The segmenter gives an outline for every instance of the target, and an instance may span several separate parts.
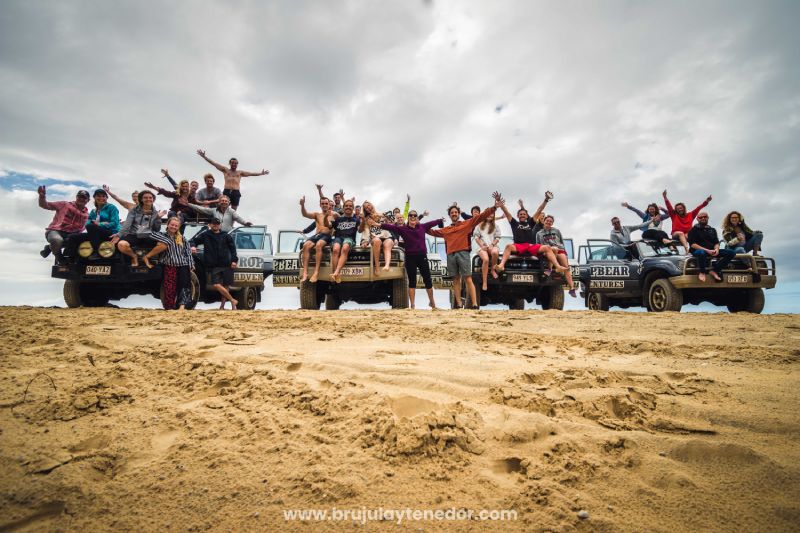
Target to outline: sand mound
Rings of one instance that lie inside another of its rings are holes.
[[[140,310],[4,309],[0,365],[0,526],[5,530],[353,530],[353,521],[316,523],[284,520],[286,509],[514,509],[517,521],[408,521],[401,527],[435,531],[795,530],[800,519],[798,352],[800,320],[793,316],[673,315],[573,312],[342,312],[170,313]],[[367,527],[396,531],[395,522],[376,522]]]

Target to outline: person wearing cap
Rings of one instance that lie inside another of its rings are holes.
[[[108,202],[108,195],[104,189],[96,189],[93,195],[95,206],[91,211],[85,226],[86,228],[86,233],[73,234],[68,238],[66,246],[66,251],[68,256],[73,257],[80,244],[88,240],[90,241],[94,252],[97,252],[101,242],[105,240],[110,240],[113,235],[119,231],[120,225],[119,212],[117,207]]]
[[[138,257],[133,248],[151,246],[155,244],[151,233],[161,231],[161,218],[154,205],[155,196],[150,190],[144,190],[139,193],[137,206],[130,210],[125,221],[118,232],[112,236],[111,241],[121,253],[131,258],[131,268],[139,267]]]
[[[71,235],[80,233],[84,230],[89,214],[86,206],[90,198],[88,191],[84,190],[79,190],[76,195],[75,201],[64,201],[48,202],[46,198],[46,186],[38,186],[38,203],[41,208],[56,212],[50,224],[46,229],[45,236],[48,244],[40,253],[45,259],[53,252],[57,263],[62,263],[64,259],[62,252],[65,242]]]
[[[236,248],[232,236],[228,233],[221,231],[221,220],[215,216],[208,224],[209,231],[200,232],[189,241],[192,248],[192,253],[196,253],[196,247],[201,244],[204,246],[202,261],[206,271],[210,274],[213,287],[221,294],[221,302],[220,309],[224,309],[226,301],[231,301],[233,311],[237,309],[238,301],[232,297],[228,289],[233,283],[233,269],[237,268],[238,258]]]
[[[226,233],[232,230],[235,221],[245,226],[252,226],[251,222],[246,221],[239,215],[237,211],[230,207],[230,200],[226,194],[219,197],[217,207],[205,207],[195,204],[188,204],[189,207],[195,211],[221,220],[221,231]]]

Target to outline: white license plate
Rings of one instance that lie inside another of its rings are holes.
[[[97,265],[93,266],[88,264],[85,271],[86,275],[98,275],[103,276],[110,275],[111,271],[111,265]]]
[[[734,284],[741,283],[750,283],[750,276],[741,274],[729,274],[725,276],[725,282]]]
[[[365,275],[366,269],[362,267],[343,267],[340,272],[342,276],[361,276]]]
[[[533,283],[534,281],[534,274],[513,274],[511,280],[512,282]]]

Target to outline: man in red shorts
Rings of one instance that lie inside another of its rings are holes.
[[[563,272],[568,269],[560,265],[551,247],[547,245],[536,244],[535,224],[531,224],[528,212],[524,208],[520,208],[517,213],[518,220],[514,218],[508,210],[503,202],[501,207],[512,229],[514,243],[506,246],[504,250],[502,259],[500,263],[494,267],[498,272],[502,272],[510,255],[514,253],[518,255],[544,256],[549,262],[552,268],[559,272]],[[549,275],[553,271],[549,268],[545,271],[545,275]]]

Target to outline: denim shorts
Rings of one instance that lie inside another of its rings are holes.
[[[459,251],[447,255],[447,272],[449,276],[466,276],[471,275],[470,255],[469,251]]]

